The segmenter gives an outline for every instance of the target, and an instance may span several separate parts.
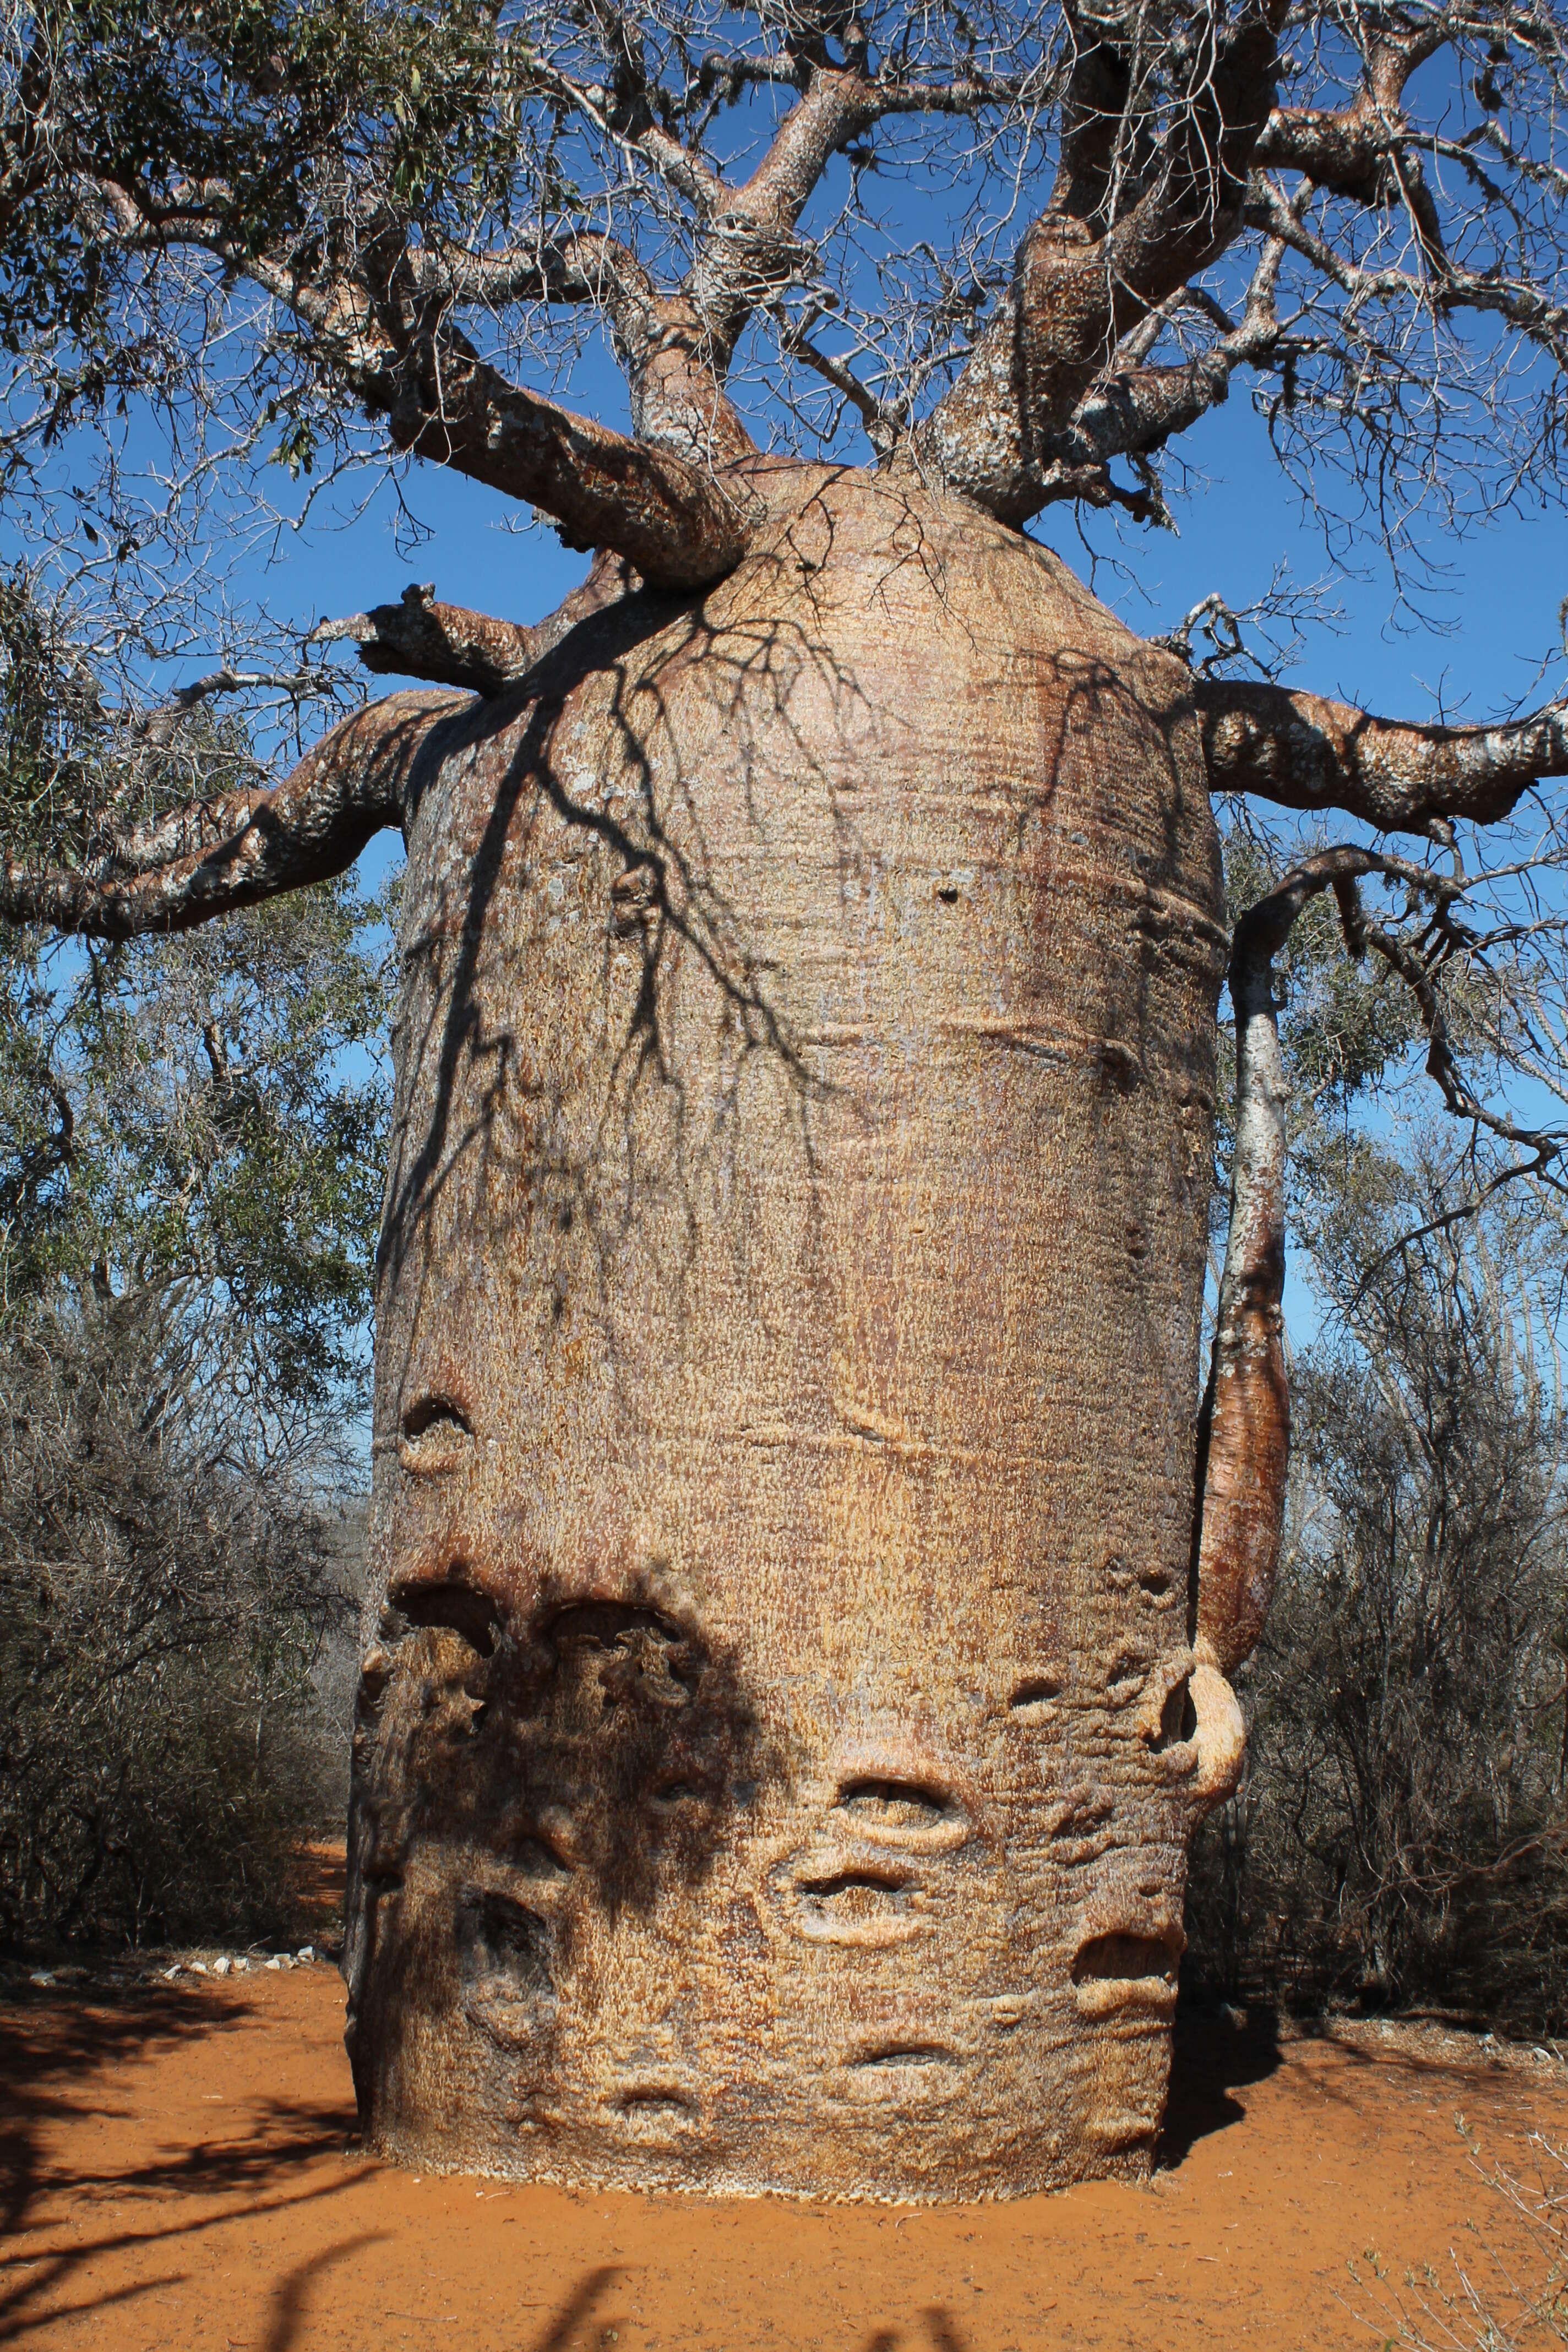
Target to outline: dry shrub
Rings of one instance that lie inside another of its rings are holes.
[[[1214,1989],[1312,2003],[1342,1999],[1376,2007],[1420,2002],[1545,2032],[1568,2019],[1568,1832],[1565,1828],[1563,1419],[1551,1339],[1552,1241],[1528,1203],[1413,1233],[1443,1207],[1417,1165],[1412,1178],[1344,1208],[1322,1251],[1340,1311],[1329,1336],[1294,1368],[1295,1486],[1278,1596],[1259,1653],[1240,1681],[1250,1727],[1247,1777],[1235,1800],[1207,1826],[1194,1853],[1188,1921],[1193,1969]]]
[[[13,1325],[0,1349],[0,1937],[28,1949],[108,1939],[141,1944],[212,1937],[242,1941],[290,1929],[295,1853],[303,1836],[341,1822],[341,1769],[320,1698],[321,1670],[347,1612],[329,1513],[308,1489],[308,1461],[214,1458],[212,1423],[163,1412],[169,1337],[166,1299],[152,1292]]]

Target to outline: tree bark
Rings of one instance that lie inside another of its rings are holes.
[[[585,623],[441,765],[410,827],[395,1136],[378,1303],[373,1594],[356,1745],[350,1976],[353,2067],[372,2141],[405,2158],[610,2186],[913,2198],[1016,2194],[1089,2173],[1146,2169],[1163,2098],[1188,1833],[1235,1774],[1234,1701],[1189,1640],[1197,1325],[1211,1170],[1215,1008],[1225,950],[1216,847],[1186,672],[1125,634],[1042,549],[918,483],[797,468],[771,527],[698,611],[633,598]]]
[[[1385,720],[1338,701],[1274,685],[1199,680],[1194,688],[1211,780],[1215,791],[1253,793],[1279,805],[1306,810],[1333,807],[1388,831],[1423,831],[1433,820],[1490,823],[1505,817],[1535,781],[1568,773],[1568,713],[1557,706],[1519,721],[1480,726],[1421,725]]]
[[[275,789],[184,806],[147,827],[111,839],[79,867],[37,869],[7,854],[0,864],[0,916],[15,923],[38,923],[83,935],[121,940],[148,931],[174,932],[343,872],[379,829],[402,823],[408,796],[416,785],[420,761],[441,721],[463,707],[449,696],[413,693],[394,696],[337,726]]]

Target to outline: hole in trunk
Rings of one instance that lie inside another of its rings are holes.
[[[691,2111],[694,2103],[684,2093],[672,2088],[650,2086],[633,2089],[621,2095],[615,2103],[621,2113],[656,2116],[662,2112],[672,2117],[683,2116]]]
[[[470,1979],[506,1979],[511,1988],[533,1994],[546,1993],[552,1988],[549,1966],[550,1931],[545,1921],[523,1906],[497,1892],[468,1888],[457,1906],[456,1941],[464,1969]]]
[[[857,1891],[871,1891],[879,1895],[897,1897],[907,1882],[902,1874],[887,1874],[863,1868],[847,1870],[819,1880],[802,1879],[799,1884],[802,1893],[819,1902],[826,1902]]]
[[[1174,1984],[1178,1955],[1174,1938],[1116,1932],[1092,1937],[1080,1948],[1073,1963],[1072,1979],[1074,1984],[1158,1979]]]
[[[1191,1695],[1189,1676],[1183,1675],[1167,1695],[1162,1709],[1158,1734],[1151,1744],[1155,1752],[1191,1741],[1196,1731],[1196,1714]]]
[[[406,1443],[414,1444],[432,1434],[472,1437],[471,1421],[460,1407],[448,1397],[435,1395],[420,1398],[404,1413],[400,1433]]]
[[[500,1612],[489,1597],[465,1582],[410,1585],[391,1595],[393,1605],[413,1627],[455,1631],[476,1652],[487,1658],[493,1654],[500,1629]]]

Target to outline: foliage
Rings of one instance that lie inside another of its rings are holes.
[[[1381,2005],[1426,2001],[1552,2029],[1568,2017],[1568,1431],[1558,1353],[1565,1223],[1550,1193],[1500,1191],[1477,1202],[1464,1129],[1412,1122],[1403,1095],[1415,1042],[1402,996],[1384,976],[1344,962],[1328,908],[1299,922],[1282,965],[1282,1028],[1294,1088],[1293,1235],[1322,1321],[1291,1365],[1294,1466],[1279,1583],[1258,1654],[1237,1678],[1249,1724],[1247,1778],[1194,1847],[1188,1921],[1194,1968],[1209,1983],[1313,2002],[1332,1997]],[[1255,889],[1252,851],[1243,843],[1233,859],[1239,888]],[[1455,1019],[1465,1020],[1466,982],[1459,976]]]
[[[286,1912],[290,1852],[331,1801],[342,1764],[323,1744],[321,1676],[347,1610],[339,1493],[356,1476],[354,1423],[363,1406],[370,1281],[388,1105],[380,1054],[387,1016],[381,940],[385,911],[339,882],[186,937],[78,948],[17,932],[0,940],[0,1936],[15,1939],[257,1931]],[[39,728],[12,664],[2,790],[18,808],[40,770]]]

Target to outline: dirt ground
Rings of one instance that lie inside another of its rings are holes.
[[[417,2178],[366,2160],[355,2146],[338,1976],[322,1964],[226,1980],[23,1986],[0,2012],[0,2176],[5,2185],[0,2333],[48,2352],[394,2352],[405,2345],[450,2352],[654,2352],[654,2347],[833,2347],[833,2352],[1023,2352],[1056,2346],[1151,2352],[1386,2344],[1409,2270],[1432,2264],[1440,2291],[1455,2286],[1452,2253],[1506,2311],[1497,2259],[1538,2280],[1545,2266],[1509,2210],[1479,2177],[1454,2121],[1460,2111],[1487,2159],[1531,2175],[1530,2132],[1568,2138],[1568,2072],[1554,2055],[1501,2053],[1436,2029],[1358,2027],[1285,2041],[1223,2016],[1183,2027],[1161,2168],[1146,2188],[1093,2187],[1011,2205],[927,2210],[578,2196],[464,2179]]]

